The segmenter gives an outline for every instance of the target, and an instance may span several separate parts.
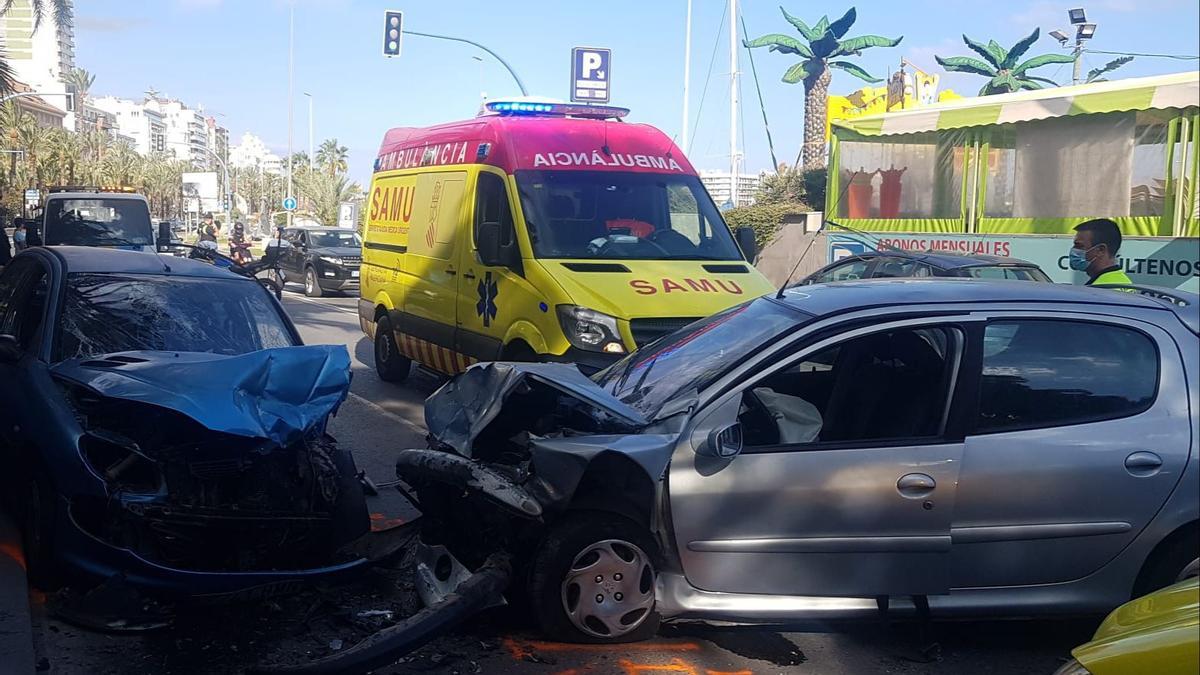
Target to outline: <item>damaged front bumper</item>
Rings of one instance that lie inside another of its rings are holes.
[[[51,370],[78,427],[76,463],[59,467],[54,546],[60,575],[100,580],[119,574],[139,589],[165,595],[206,596],[276,594],[313,578],[335,576],[369,563],[358,543],[370,530],[365,500],[352,456],[323,432],[328,418],[345,398],[349,385],[348,355],[342,347],[295,347],[257,352],[233,357],[193,353],[133,352],[61,363]]]

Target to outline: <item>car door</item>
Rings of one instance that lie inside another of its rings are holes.
[[[30,427],[30,421],[40,418],[33,413],[44,403],[38,400],[36,383],[52,387],[42,361],[38,359],[43,343],[43,325],[48,307],[50,276],[49,271],[42,262],[32,258],[24,258],[11,264],[0,278],[0,334],[14,336],[23,355],[15,361],[0,360],[0,445],[9,450],[22,446],[36,430]]]
[[[506,335],[516,319],[518,311],[522,319],[536,321],[541,318],[548,322],[557,320],[551,312],[529,312],[530,308],[538,307],[541,296],[523,276],[522,259],[514,226],[513,203],[503,173],[483,168],[477,175],[475,187],[475,203],[470,226],[464,233],[464,244],[460,250],[459,302],[457,343],[459,352],[473,359],[488,360],[500,358]],[[490,266],[481,263],[476,244],[478,228],[485,222],[499,223],[501,248],[505,250],[511,264]],[[537,326],[541,330],[546,331],[546,326]]]
[[[980,362],[970,366],[979,376],[978,410],[966,440],[958,503],[953,526],[952,574],[954,587],[987,587],[1058,583],[1078,579],[1095,572],[1127,546],[1155,516],[1179,480],[1188,457],[1191,434],[1186,382],[1180,354],[1170,336],[1155,326],[1135,320],[1084,315],[1030,313],[992,316],[982,335]]]
[[[816,596],[861,596],[934,594],[948,591],[947,561],[962,447],[961,430],[950,425],[952,393],[963,386],[958,376],[965,341],[963,324],[950,319],[901,321],[851,329],[800,346],[751,375],[736,374],[730,390],[696,413],[673,457],[669,477],[669,513],[685,576],[693,586],[709,591]],[[701,447],[730,425],[742,435],[744,448],[731,460],[704,455]]]
[[[409,234],[405,273],[406,283],[410,285],[403,298],[403,315],[398,327],[402,337],[401,348],[414,359],[428,367],[444,373],[455,373],[458,368],[452,352],[455,348],[456,317],[459,306],[459,289],[461,226],[470,218],[466,213],[466,171],[424,173],[417,178],[413,213]]]

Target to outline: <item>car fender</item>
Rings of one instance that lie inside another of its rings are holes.
[[[538,354],[545,354],[549,353],[546,340],[542,333],[531,321],[519,319],[510,324],[502,343],[506,347],[517,340],[523,341]]]

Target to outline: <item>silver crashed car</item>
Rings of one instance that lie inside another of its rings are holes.
[[[882,280],[797,287],[777,297],[760,298],[692,324],[648,346],[589,379],[563,364],[480,364],[446,385],[426,402],[431,448],[401,451],[397,468],[426,515],[425,540],[454,556],[435,565],[475,568],[498,550],[512,554],[511,599],[520,596],[549,636],[576,641],[627,641],[652,634],[660,620],[681,618],[749,622],[861,616],[889,610],[933,616],[1100,613],[1197,571],[1198,550],[1200,314],[1197,296],[1183,293],[1153,297],[1104,289],[984,281]]]

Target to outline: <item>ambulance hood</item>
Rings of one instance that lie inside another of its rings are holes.
[[[618,260],[600,262],[588,260],[573,261],[543,260],[543,264],[575,304],[625,319],[646,317],[663,318],[683,317],[700,318],[772,291],[770,283],[748,263],[737,261]]]

